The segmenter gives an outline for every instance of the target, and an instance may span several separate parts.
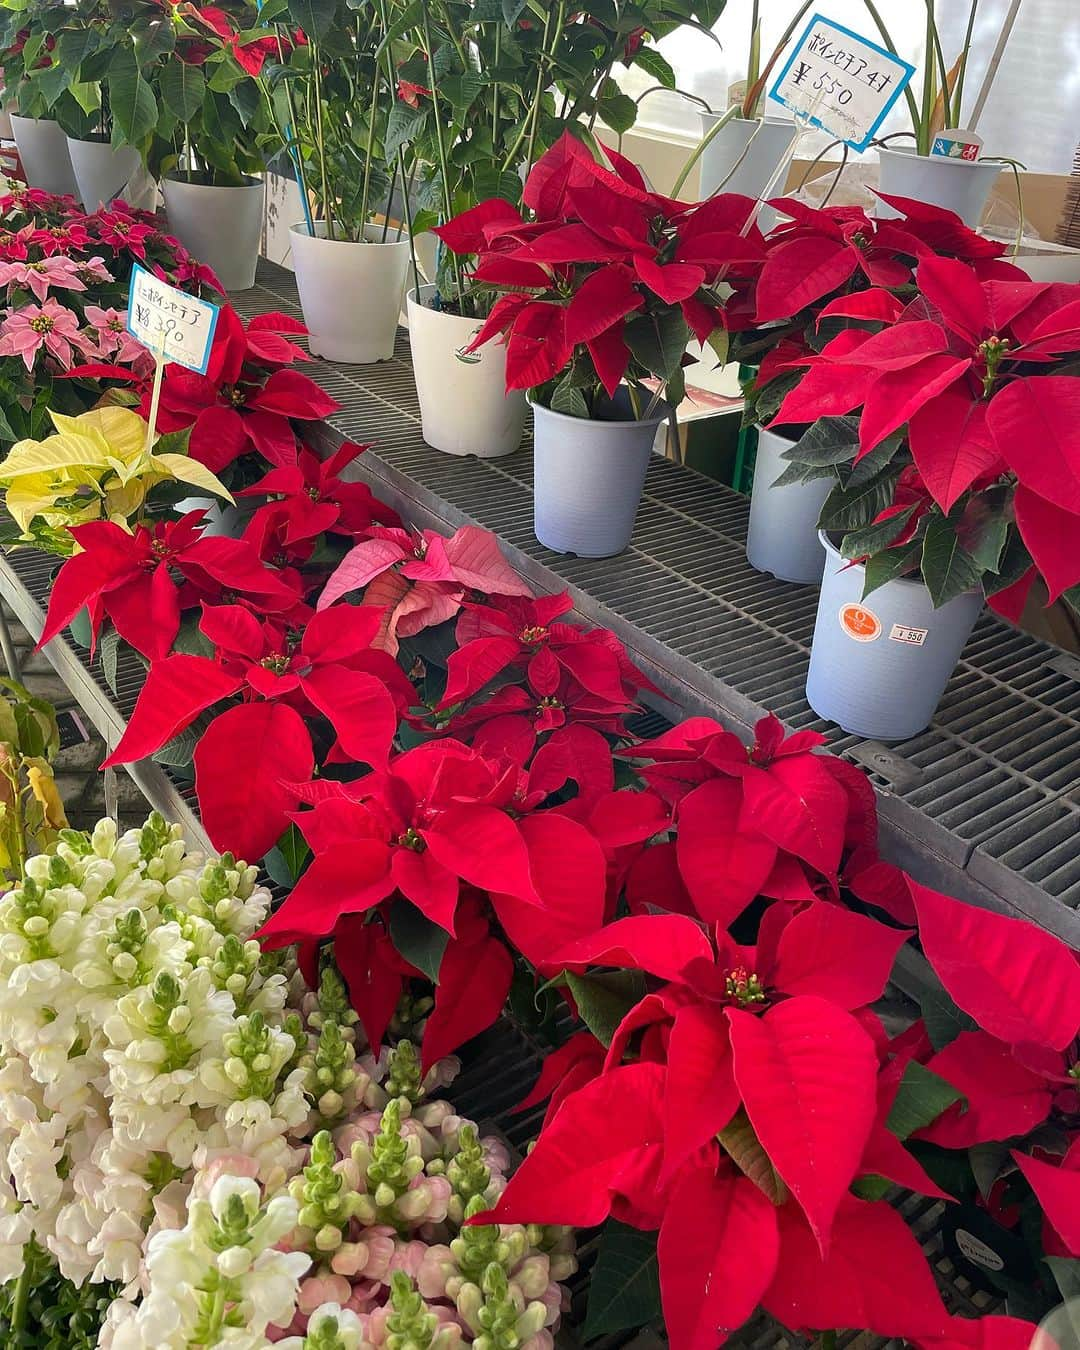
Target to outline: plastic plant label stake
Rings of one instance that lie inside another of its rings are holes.
[[[180,364],[199,374],[206,374],[219,311],[219,307],[190,295],[161,281],[136,263],[132,272],[126,326],[128,331],[162,361]]]
[[[858,151],[865,150],[915,72],[913,66],[886,49],[818,13],[811,20],[770,91],[769,97]]]
[[[935,157],[958,158],[970,162],[977,161],[980,157],[983,141],[976,133],[961,129],[940,131],[934,138],[930,153]]]

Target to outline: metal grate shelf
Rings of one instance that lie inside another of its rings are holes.
[[[320,434],[329,449],[346,437],[375,446],[359,463],[357,473],[418,524],[450,527],[473,520],[497,532],[513,565],[541,591],[569,589],[579,615],[616,631],[666,696],[661,710],[709,714],[744,732],[769,709],[795,729],[809,727],[825,732],[833,750],[868,767],[878,792],[883,851],[928,883],[981,904],[1030,918],[1080,948],[1080,663],[1063,660],[1059,649],[984,615],[966,647],[931,729],[887,751],[819,719],[805,701],[804,686],[817,600],[816,589],[789,585],[752,570],[745,561],[747,500],[691,470],[654,458],[631,547],[616,559],[589,560],[555,554],[536,542],[532,532],[532,462],[528,447],[497,461],[449,457],[424,445],[405,334],[400,332],[393,359],[376,365],[344,367],[317,362],[310,369],[343,409]],[[300,317],[292,272],[263,261],[255,288],[236,299],[247,316],[276,308]]]

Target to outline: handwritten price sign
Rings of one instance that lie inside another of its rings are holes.
[[[821,15],[814,15],[768,95],[811,125],[821,128],[858,151],[865,150],[915,72],[913,66],[878,45]]]
[[[217,306],[196,298],[161,281],[136,263],[132,271],[126,327],[133,336],[164,362],[174,362],[200,374],[206,373],[219,310]]]

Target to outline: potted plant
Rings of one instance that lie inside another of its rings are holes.
[[[752,0],[746,79],[729,89],[729,105],[724,112],[702,111],[701,115],[703,138],[682,170],[675,189],[676,194],[696,162],[700,161],[699,196],[704,198],[722,190],[758,198],[767,190],[790,147],[797,130],[789,116],[766,117],[763,110],[767,81],[777,61],[802,19],[813,7],[813,0],[805,0],[792,18],[762,70],[760,0]]]
[[[527,407],[521,391],[505,392],[505,348],[497,344],[466,352],[497,297],[491,288],[474,280],[472,258],[446,222],[493,196],[519,207],[527,169],[571,125],[588,140],[598,119],[620,136],[634,124],[638,104],[622,93],[610,75],[614,67],[639,65],[670,86],[675,75],[650,40],[686,22],[711,25],[724,8],[724,0],[696,0],[689,8],[661,0],[649,0],[621,17],[603,4],[553,5],[542,14],[511,7],[503,11],[423,3],[405,11],[414,17],[397,68],[398,99],[393,116],[417,163],[414,228],[417,235],[441,218],[445,229],[435,231],[451,251],[441,250],[427,286],[412,287],[408,300],[410,344],[425,441],[451,454],[502,455],[518,447]]]
[[[807,696],[814,710],[857,735],[880,740],[905,740],[927,726],[986,597],[1000,614],[1017,619],[1036,577],[1043,578],[1050,600],[1080,598],[1080,558],[1073,544],[1080,524],[1080,494],[1076,489],[1080,379],[1063,363],[1080,351],[1080,286],[982,281],[974,269],[959,260],[930,257],[915,272],[919,295],[908,304],[877,291],[887,324],[880,332],[842,332],[807,362],[810,373],[785,399],[775,420],[781,424],[817,422],[815,456],[820,464],[830,449],[839,481],[827,497],[820,519],[826,563],[807,681]]]
[[[937,255],[962,258],[976,266],[981,276],[1023,280],[1023,273],[998,258],[1005,246],[979,237],[950,212],[894,198],[901,219],[876,222],[856,207],[814,209],[794,200],[781,203],[788,219],[767,234],[763,267],[727,303],[724,320],[730,331],[729,358],[758,368],[746,388],[744,425],[758,430],[747,544],[750,565],[788,582],[820,584],[825,557],[818,535],[818,515],[837,480],[837,457],[853,458],[855,446],[821,441],[813,423],[769,425],[781,402],[810,374],[812,355],[826,342],[851,329],[854,341],[889,322],[895,311],[895,296],[912,299],[915,294],[913,269],[921,258]],[[852,469],[855,487],[874,470],[874,460]]]
[[[294,34],[279,18],[281,7],[264,7],[263,16],[273,49],[263,75],[279,136],[289,151],[301,195],[306,219],[289,227],[293,265],[312,352],[334,361],[369,363],[392,357],[411,247],[408,230],[390,229],[393,189],[403,187],[406,162],[394,120],[396,85],[387,38],[385,2],[357,10],[341,0],[305,9],[306,31]]]
[[[77,189],[61,119],[77,119],[83,112],[67,87],[66,73],[55,59],[57,34],[63,29],[71,12],[64,4],[49,4],[28,9],[6,10],[0,40],[0,64],[6,94],[14,98],[16,109],[11,115],[12,131],[27,184],[58,195],[76,195]]]
[[[141,516],[149,491],[161,483],[172,482],[233,500],[212,471],[186,453],[186,433],[167,437],[149,437],[147,424],[133,409],[117,406],[103,406],[73,417],[51,412],[56,433],[41,440],[26,440],[14,444],[0,467],[5,509],[20,532],[15,542],[69,557],[76,545],[68,527],[98,520],[129,520]]]
[[[267,39],[250,34],[256,10],[244,0],[233,0],[227,6],[177,7],[168,21],[147,20],[146,45],[155,58],[144,72],[135,68],[128,97],[137,112],[128,137],[140,144],[149,170],[161,180],[167,218],[172,231],[189,250],[212,268],[228,293],[252,287],[264,221],[265,184],[262,178],[270,148],[277,142],[257,79],[267,52]]]
[[[146,74],[139,59],[149,33],[169,28],[163,17],[153,19],[153,29],[144,21],[133,24],[119,19],[104,0],[71,10],[68,26],[58,35],[55,56],[71,91],[77,91],[91,124],[67,135],[68,151],[82,203],[91,212],[121,196],[140,163],[139,142],[147,136],[149,109],[138,97],[130,97]]]
[[[926,34],[921,93],[918,100],[910,84],[905,91],[915,139],[914,147],[880,144],[880,190],[887,197],[878,214],[892,215],[888,196],[902,196],[951,209],[972,227],[978,225],[992,188],[1004,161],[981,159],[980,142],[973,134],[1018,10],[1014,5],[1004,23],[984,81],[966,121],[969,136],[949,136],[965,126],[963,103],[974,28],[979,0],[970,0],[964,39],[952,66],[947,66],[935,16],[935,0],[926,0]],[[873,0],[864,0],[887,46],[895,53],[896,47]],[[950,148],[934,153],[935,142],[943,137]]]
[[[720,323],[720,300],[715,287],[722,273],[757,263],[761,244],[752,227],[741,237],[750,205],[745,198],[719,198],[694,207],[649,193],[638,171],[617,153],[608,150],[609,168],[568,131],[533,167],[523,193],[529,220],[502,199],[491,199],[452,224],[454,245],[480,255],[473,279],[504,292],[471,345],[476,349],[500,334],[506,339],[507,388],[528,390],[535,417],[535,532],[541,543],[558,551],[599,558],[621,552],[629,542],[655,436],[685,393],[683,365],[691,336],[706,344]]]

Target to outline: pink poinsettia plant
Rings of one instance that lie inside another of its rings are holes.
[[[220,290],[211,272],[194,262],[177,241],[166,234],[157,218],[117,202],[108,210],[85,214],[72,199],[29,188],[17,188],[0,199],[0,389],[4,411],[0,423],[0,443],[39,438],[49,427],[48,408],[74,416],[93,406],[103,393],[101,365],[123,364],[129,377],[144,378],[152,369],[152,358],[125,331],[126,285],[135,260],[168,282],[197,293],[203,286]]]
[[[605,148],[596,155],[568,131],[532,168],[522,194],[529,218],[501,198],[491,198],[433,230],[454,253],[476,256],[472,283],[501,292],[471,349],[499,337],[507,344],[507,389],[529,389],[541,405],[579,417],[602,417],[617,398],[631,417],[640,417],[662,399],[673,407],[683,398],[685,351],[692,338],[705,345],[721,324],[720,280],[755,271],[764,255],[761,234],[750,222],[753,201],[727,194],[699,204],[682,203],[649,191],[639,171],[618,152]]]

